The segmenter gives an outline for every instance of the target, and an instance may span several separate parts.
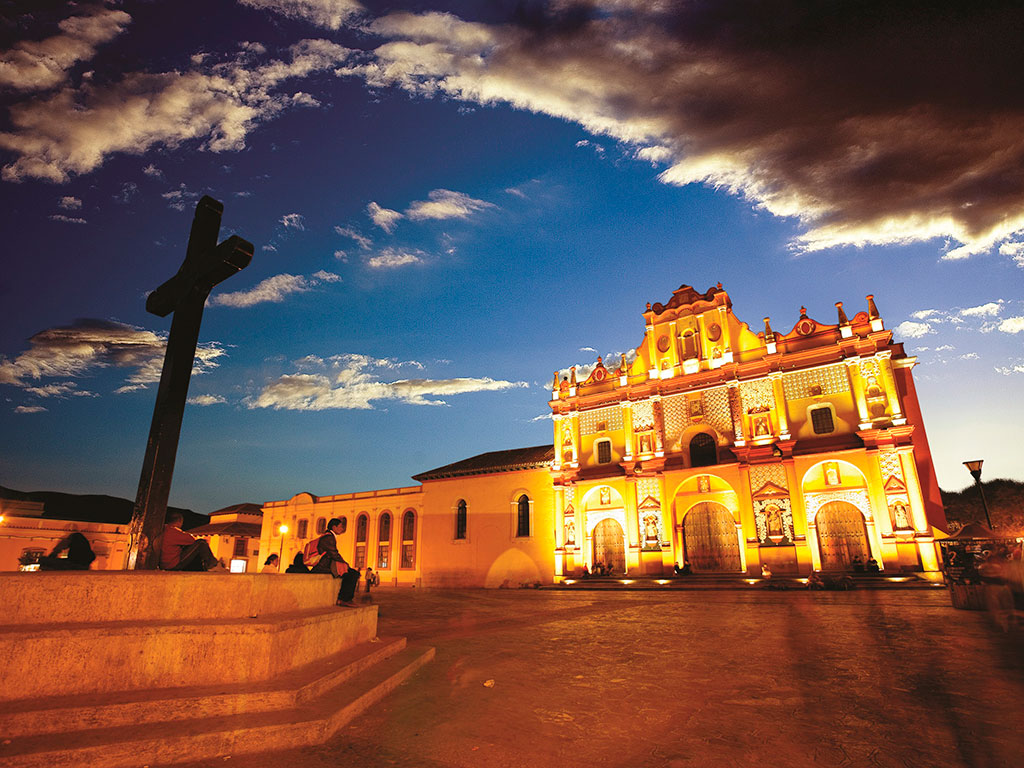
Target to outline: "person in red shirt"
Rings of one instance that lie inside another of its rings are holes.
[[[182,530],[183,515],[179,512],[172,511],[167,514],[161,545],[161,569],[179,571],[208,571],[219,563],[213,554],[206,540],[197,538]]]

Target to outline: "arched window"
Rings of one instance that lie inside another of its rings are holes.
[[[415,551],[415,513],[411,510],[407,510],[404,514],[402,520],[401,557],[400,568],[410,569],[414,567]]]
[[[367,562],[367,546],[368,524],[368,518],[366,514],[360,514],[357,519],[355,555],[355,567],[361,569],[365,567]]]
[[[530,537],[530,499],[524,494],[519,497],[517,505],[517,537]]]
[[[343,516],[340,519],[340,523],[338,533],[342,534],[346,533],[347,529],[347,518]]]
[[[386,569],[390,567],[391,519],[391,514],[388,512],[384,512],[379,519],[378,540],[378,550],[377,567],[380,569]]]
[[[697,351],[696,338],[694,333],[691,329],[683,332],[683,359],[693,359],[698,357]]]
[[[455,534],[454,538],[457,540],[465,540],[467,537],[467,504],[464,499],[460,499],[457,503],[456,507]]]
[[[303,539],[307,538],[308,532],[308,519],[302,519],[297,521],[297,532],[296,534],[298,539]]]
[[[326,532],[326,525],[327,521],[325,517],[321,517],[316,520],[315,529],[317,534],[321,535]]]
[[[698,433],[692,439],[689,446],[691,466],[694,467],[715,465],[717,462],[717,448],[714,438],[706,433]]]

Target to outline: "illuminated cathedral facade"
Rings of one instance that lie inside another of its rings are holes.
[[[803,311],[791,331],[777,334],[766,317],[763,331],[753,331],[733,314],[731,301],[720,285],[701,293],[684,284],[666,304],[647,305],[643,342],[615,368],[606,368],[600,358],[583,379],[574,369],[553,380],[550,404],[554,425],[553,444],[484,454],[416,475],[417,486],[320,497],[307,493],[264,505],[260,554],[282,551],[289,558],[334,517],[342,519],[341,552],[360,568],[372,566],[386,584],[499,587],[570,580],[599,565],[625,577],[664,577],[688,562],[693,573],[759,575],[764,564],[777,574],[806,575],[812,570],[839,571],[874,558],[883,572],[936,572],[936,539],[946,524],[911,372],[915,361],[892,338],[869,295],[865,309],[849,317],[839,301],[835,324],[818,323]]]

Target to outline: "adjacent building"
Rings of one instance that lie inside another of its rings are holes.
[[[790,332],[776,333],[768,317],[756,332],[734,315],[728,294],[719,285],[701,293],[684,284],[664,303],[647,304],[642,343],[612,369],[599,358],[583,378],[575,368],[553,380],[550,403],[555,431],[550,445],[484,454],[416,475],[419,486],[319,497],[307,493],[265,505],[260,551],[293,555],[334,517],[341,518],[340,551],[359,567],[372,566],[385,583],[498,587],[558,581],[601,566],[626,575],[663,576],[687,562],[696,573],[758,573],[764,563],[777,573],[808,574],[812,569],[839,570],[874,559],[884,571],[937,571],[935,537],[947,528],[911,371],[915,362],[886,328],[871,295],[852,319],[838,301],[835,324],[820,323],[802,312]]]

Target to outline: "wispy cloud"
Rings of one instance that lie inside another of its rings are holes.
[[[331,30],[336,30],[363,12],[363,7],[355,0],[238,0],[242,4],[253,8],[269,10],[290,18],[300,19]]]
[[[1021,9],[1001,4],[958,4],[956,12],[937,12],[930,4],[894,0],[877,13],[863,14],[850,5],[822,14],[814,4],[756,0],[721,3],[596,0],[585,3],[518,3],[516,19],[476,24],[439,12],[389,14],[366,25],[385,42],[341,68],[375,87],[397,87],[428,98],[441,96],[483,106],[501,103],[578,123],[596,136],[608,136],[633,148],[640,158],[664,165],[659,179],[671,185],[704,184],[743,198],[774,215],[794,219],[802,227],[792,246],[800,250],[949,238],[950,258],[990,248],[1024,230],[1024,185],[1015,160],[993,163],[993,158],[1020,158],[1024,121],[1017,90],[1005,86],[1017,76]]]
[[[423,262],[424,253],[416,249],[407,249],[388,247],[366,260],[367,266],[373,269],[389,269]]]
[[[153,164],[151,163],[143,168],[143,173],[147,176],[154,178],[162,179],[164,176],[163,171]]]
[[[333,69],[345,61],[351,51],[327,40],[304,40],[290,47],[290,60],[256,61],[259,54],[248,49],[221,63],[208,56],[194,57],[192,70],[161,72],[128,72],[118,81],[95,85],[86,81],[76,88],[65,86],[55,92],[13,105],[9,112],[10,131],[0,134],[0,147],[14,154],[17,158],[3,168],[2,179],[9,181],[37,178],[60,182],[98,168],[112,153],[140,154],[155,146],[176,147],[188,141],[202,150],[217,152],[243,149],[247,135],[254,127],[294,105],[289,92],[283,89],[286,82]]]
[[[894,334],[898,337],[913,339],[919,338],[935,332],[933,328],[929,323],[923,322],[908,321],[901,322],[894,330]]]
[[[57,382],[39,386],[33,386],[25,387],[24,392],[40,397],[47,397],[64,398],[73,396],[78,397],[96,397],[96,393],[85,390],[79,390],[77,382],[69,381],[64,382]]]
[[[492,203],[475,199],[463,193],[444,189],[437,189],[428,193],[428,199],[424,201],[414,201],[407,210],[406,214],[410,220],[425,220],[432,219],[441,220],[459,218],[466,218],[473,214],[483,210],[497,207]]]
[[[251,289],[233,292],[214,294],[209,300],[210,306],[225,306],[235,308],[247,308],[263,303],[281,303],[290,295],[309,292],[322,283],[333,283],[341,280],[340,276],[326,271],[320,271],[309,277],[284,273],[266,278]]]
[[[92,60],[99,46],[117,37],[131,21],[131,17],[122,11],[99,6],[87,9],[84,14],[69,17],[58,24],[60,34],[38,41],[25,41],[0,54],[0,86],[24,92],[50,89],[66,81],[70,70],[78,63]]]
[[[280,223],[287,229],[295,229],[301,231],[305,231],[304,219],[303,215],[296,213],[290,213],[282,216]]]
[[[58,206],[63,209],[71,211],[80,210],[82,207],[82,200],[73,196],[64,196],[59,199]]]
[[[82,318],[70,326],[50,328],[31,336],[27,350],[12,358],[0,355],[0,383],[34,391],[37,396],[57,396],[61,394],[73,394],[66,380],[90,375],[101,369],[125,369],[128,373],[124,385],[114,392],[132,391],[159,380],[166,343],[166,336],[118,322]],[[192,374],[198,375],[217,367],[219,358],[225,354],[223,347],[214,341],[198,345]],[[49,378],[64,379],[51,389],[36,383]]]
[[[78,217],[70,217],[63,214],[53,214],[48,217],[51,220],[64,223],[77,224],[86,224],[87,222],[84,218]]]
[[[377,202],[370,202],[367,206],[367,213],[374,224],[390,234],[403,216],[400,212],[382,207]]]
[[[349,227],[335,226],[333,230],[340,236],[349,238],[356,242],[363,250],[369,250],[373,244],[371,239],[363,235],[353,228]]]
[[[49,409],[42,406],[36,405],[29,406],[20,405],[13,409],[13,412],[17,414],[29,414],[45,412]]]
[[[407,366],[423,368],[421,364],[412,361],[402,362],[386,359],[375,359],[362,355],[349,354],[336,356],[324,361],[311,356],[302,359],[302,367],[307,371],[320,367],[318,372],[298,372],[281,376],[267,385],[247,403],[250,408],[269,408],[278,410],[318,411],[336,409],[370,410],[378,403],[397,402],[413,405],[444,406],[447,402],[439,398],[474,392],[499,391],[528,386],[525,382],[513,382],[489,378],[405,379],[387,381],[382,378],[384,372]]]
[[[226,398],[219,395],[201,394],[188,398],[187,403],[199,406],[209,406],[219,404],[223,404],[227,402]]]

